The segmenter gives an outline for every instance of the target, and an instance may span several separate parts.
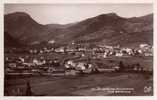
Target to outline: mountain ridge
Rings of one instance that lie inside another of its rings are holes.
[[[23,43],[30,44],[37,41],[39,42],[52,40],[56,40],[56,42],[61,43],[69,43],[73,41],[82,41],[86,40],[86,43],[96,43],[100,44],[117,45],[117,44],[124,45],[130,44],[135,45],[133,44],[147,43],[152,45],[153,43],[153,14],[149,14],[144,16],[138,17],[127,18],[121,17],[114,13],[103,14],[90,18],[84,20],[79,22],[65,25],[55,24],[50,24],[44,25],[37,23],[33,18],[32,20],[31,16],[26,13],[21,13],[18,12],[14,13],[8,14],[4,16],[4,28],[5,32],[8,32],[14,38]]]

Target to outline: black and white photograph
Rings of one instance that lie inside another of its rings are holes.
[[[4,6],[4,77],[4,96],[79,96],[154,96],[153,63],[153,4],[146,3],[140,4],[132,3],[128,4],[122,3],[115,4],[110,3],[88,4],[84,3],[80,4],[26,4],[6,3]]]

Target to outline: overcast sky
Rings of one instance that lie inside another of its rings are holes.
[[[16,12],[24,12],[28,13],[31,17],[39,23],[42,24],[46,24],[55,23],[64,24],[71,23],[83,20],[87,18],[93,17],[98,15],[103,14],[115,12],[116,13],[120,16],[125,17],[136,17],[146,15],[152,13],[153,13],[153,5],[151,4],[5,4],[5,6],[4,13],[6,14]]]

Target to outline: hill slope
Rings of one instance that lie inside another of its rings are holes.
[[[4,19],[5,31],[7,31],[14,38],[22,42],[23,43],[32,44],[38,42],[53,40],[54,40],[59,43],[68,43],[73,41],[90,44],[91,43],[103,44],[112,45],[117,45],[119,44],[123,46],[135,46],[141,43],[144,43],[153,44],[153,14],[148,15],[140,17],[127,18],[123,18],[114,13],[104,14],[75,23],[64,25],[55,24],[43,25],[39,24],[31,18],[31,16],[27,15],[29,14],[18,12],[10,14],[6,15],[5,15]]]
[[[19,41],[15,39],[11,36],[10,35],[9,33],[5,32],[4,35],[4,46],[7,47],[20,47],[24,45],[20,43],[19,42]]]

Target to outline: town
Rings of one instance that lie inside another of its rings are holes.
[[[138,48],[133,48],[135,49],[117,46],[97,45],[91,46],[91,47],[73,42],[70,45],[62,46],[55,48],[53,46],[49,46],[38,49],[34,48],[28,49],[22,49],[20,52],[20,49],[15,48],[5,51],[5,75],[57,75],[74,75],[95,73],[102,72],[117,72],[121,70],[130,71],[145,71],[152,72],[152,68],[150,67],[144,67],[140,65],[141,64],[137,62],[131,63],[129,65],[124,66],[123,62],[124,63],[126,63],[122,60],[111,60],[114,58],[122,58],[126,59],[132,57],[136,57],[134,58],[141,57],[152,57],[153,55],[153,48],[151,45],[147,44],[140,44]],[[16,54],[15,56],[12,54]]]

